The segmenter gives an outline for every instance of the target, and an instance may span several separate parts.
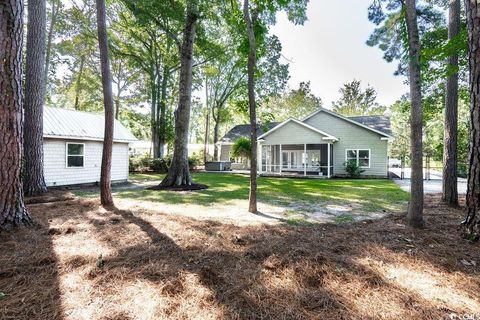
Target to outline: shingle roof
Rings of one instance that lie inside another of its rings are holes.
[[[350,119],[360,123],[364,125],[389,135],[392,135],[390,121],[389,117],[380,115],[376,115],[374,116],[361,116],[347,117]]]
[[[54,137],[73,138],[95,140],[103,140],[104,132],[104,115],[92,113],[77,111],[69,109],[46,107],[44,109],[44,125],[43,129],[44,137]],[[128,142],[137,140],[119,121],[115,120],[114,125],[114,141],[121,141]]]
[[[238,125],[234,127],[229,131],[225,134],[223,138],[219,140],[219,142],[224,143],[232,143],[239,138],[244,137],[249,137],[250,133],[250,128],[251,128],[250,124],[241,124],[243,125]],[[257,127],[257,137],[268,131],[279,124],[278,122],[270,122],[272,123],[264,124],[259,124]]]

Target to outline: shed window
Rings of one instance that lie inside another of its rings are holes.
[[[84,144],[71,143],[67,143],[67,156],[66,154],[67,162],[67,167],[83,167],[84,165]]]
[[[356,161],[357,165],[360,167],[365,168],[369,168],[370,166],[370,150],[368,149],[347,149],[346,152],[346,161],[352,161],[350,160]]]

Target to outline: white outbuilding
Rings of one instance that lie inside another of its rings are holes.
[[[95,183],[100,182],[100,171],[103,148],[104,126],[104,115],[59,108],[44,107],[44,173],[47,186],[56,186]],[[138,140],[119,121],[115,120],[114,127],[114,139],[112,157],[111,178],[113,182],[127,181],[129,170],[129,143]]]

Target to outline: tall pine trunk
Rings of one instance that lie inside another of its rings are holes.
[[[105,0],[96,0],[97,18],[97,26],[102,78],[103,96],[105,112],[105,122],[103,148],[101,168],[100,187],[101,204],[105,206],[109,206],[113,205],[113,201],[111,189],[111,174],[112,154],[114,127],[114,105],[112,91],[112,85],[108,53],[108,44],[106,24]]]
[[[54,32],[58,14],[60,9],[60,4],[61,6],[60,0],[53,0],[52,3],[52,9],[50,23],[48,32],[46,49],[45,64],[45,82],[47,85],[48,81],[48,76],[51,57],[51,50]]]
[[[465,221],[467,235],[472,239],[478,239],[480,234],[480,220],[478,212],[480,205],[480,85],[480,18],[480,3],[474,0],[465,0],[466,18],[467,22],[468,40],[469,54],[468,52],[470,96],[470,133],[469,156],[469,165],[468,180],[466,200],[467,213]]]
[[[198,18],[197,5],[197,0],[192,0],[187,3],[186,23],[183,36],[183,40],[181,48],[181,61],[179,91],[179,101],[177,109],[175,111],[175,135],[173,156],[171,165],[167,174],[160,185],[163,186],[171,186],[192,185],[192,179],[189,171],[188,156],[188,139],[189,125],[191,106],[192,79],[193,57],[193,49],[197,22]]]
[[[457,129],[458,107],[458,72],[456,71],[447,78],[446,88],[445,105],[444,134],[444,158],[442,198],[448,205],[458,206],[457,176]],[[449,9],[449,13],[448,36],[450,40],[459,34],[460,26],[460,0],[450,0]],[[456,69],[458,68],[458,55],[456,54],[448,58],[448,64]]]
[[[251,130],[250,134],[251,146],[251,155],[250,182],[249,205],[249,212],[254,213],[258,212],[257,207],[257,134],[255,88],[255,78],[256,56],[256,41],[253,27],[255,16],[253,20],[250,15],[249,0],[244,0],[243,7],[243,12],[247,33],[249,46],[248,65],[248,91],[249,111]]]
[[[423,214],[423,204],[424,200],[423,187],[423,166],[422,162],[423,156],[422,131],[422,122],[423,118],[422,107],[421,84],[420,71],[420,42],[417,21],[416,7],[415,0],[405,0],[406,21],[408,34],[409,54],[409,74],[411,107],[411,195],[408,209],[407,220],[408,224],[413,227],[421,227],[424,225]]]
[[[26,61],[24,121],[24,191],[27,196],[37,195],[47,192],[44,176],[43,130],[43,108],[45,96],[45,56],[46,24],[46,0],[28,0],[28,28],[26,48]]]
[[[0,156],[0,229],[8,229],[23,224],[31,224],[32,221],[24,204],[23,188],[21,177],[21,161],[23,145],[22,128],[23,124],[22,67],[23,12],[23,0],[16,1],[3,1],[0,5]]]

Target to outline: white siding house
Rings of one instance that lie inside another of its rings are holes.
[[[56,186],[95,183],[100,181],[100,171],[103,148],[104,118],[103,114],[97,114],[57,108],[51,108],[45,107],[44,112],[44,173],[47,186]],[[137,139],[115,119],[114,130],[114,140],[112,158],[111,178],[113,182],[128,181],[128,163],[129,143]]]

